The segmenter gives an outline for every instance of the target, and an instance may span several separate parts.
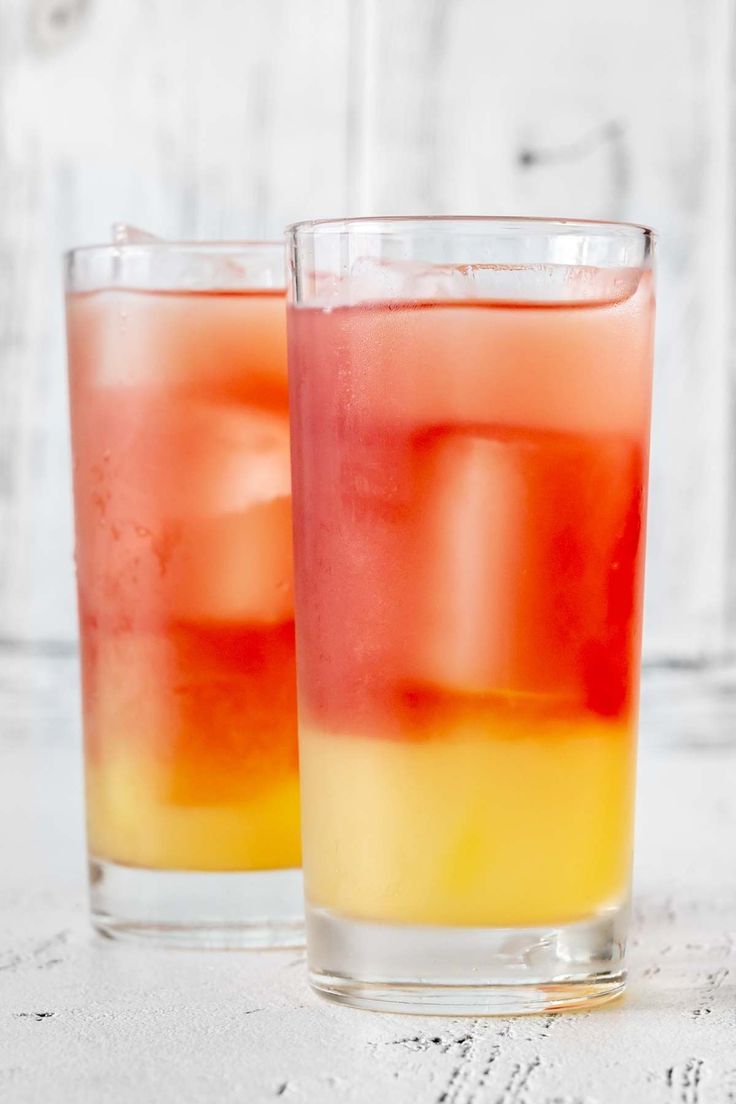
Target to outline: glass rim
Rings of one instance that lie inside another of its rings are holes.
[[[412,215],[378,216],[374,215],[319,219],[298,221],[287,226],[284,232],[290,240],[307,235],[348,233],[355,230],[376,233],[407,232],[414,228],[429,228],[447,231],[457,228],[488,228],[489,232],[503,228],[511,230],[520,229],[542,233],[576,233],[600,236],[640,238],[650,241],[656,240],[656,231],[647,225],[631,222],[550,216],[464,215]]]
[[[152,252],[161,253],[177,253],[208,254],[215,253],[227,255],[240,254],[258,249],[271,250],[284,250],[284,240],[273,239],[231,240],[220,239],[208,240],[197,239],[193,240],[162,239],[152,241],[117,243],[100,243],[77,246],[64,251],[62,255],[64,261],[68,262],[75,257],[112,254],[117,256],[121,254],[134,255]]]

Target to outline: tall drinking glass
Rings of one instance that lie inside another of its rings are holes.
[[[471,1014],[533,1011],[599,1003],[622,992],[631,858],[654,308],[652,232],[639,226],[536,219],[447,218],[443,219],[362,219],[298,224],[290,229],[289,370],[291,399],[302,812],[310,976],[315,989],[341,1002],[377,1009]]]
[[[221,244],[147,243],[77,249],[66,258],[67,312],[76,525],[76,554],[82,661],[87,813],[93,921],[103,932],[199,945],[258,946],[300,942],[302,925],[297,763],[283,243]]]

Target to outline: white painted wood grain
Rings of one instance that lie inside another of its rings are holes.
[[[76,660],[62,656],[36,657],[0,648],[0,838],[13,844],[0,849],[0,1100],[13,1104],[203,1104],[259,1104],[278,1099],[295,1104],[733,1104],[736,1091],[736,885],[732,871],[736,810],[732,797],[736,750],[716,723],[725,689],[733,696],[733,672],[722,671],[720,688],[709,678],[658,675],[647,687],[640,773],[635,905],[629,994],[621,1004],[590,1013],[493,1020],[404,1017],[353,1011],[319,1001],[307,988],[301,952],[236,953],[163,951],[125,946],[94,938],[87,926],[83,860],[80,756],[76,714]]]
[[[733,296],[731,227],[733,212],[729,122],[734,5],[728,0],[596,3],[582,0],[491,2],[484,0],[361,0],[359,10],[367,56],[353,77],[362,87],[364,132],[356,164],[364,213],[489,213],[563,215],[644,222],[659,230],[659,313],[647,591],[646,650],[650,658],[717,653],[724,646],[728,564],[736,550],[727,546],[729,468],[735,426],[729,418],[729,321]]]
[[[124,219],[170,237],[277,237],[288,220],[345,211],[348,8],[342,0],[92,0],[85,3],[0,1],[0,615],[0,636],[68,640],[75,635],[71,565],[71,513],[60,265],[62,249],[107,239],[111,222]],[[58,11],[70,13],[65,32],[49,30]]]
[[[345,213],[450,211],[563,214],[647,221],[660,229],[660,298],[648,577],[646,652],[651,659],[716,656],[727,644],[726,601],[736,607],[736,536],[729,525],[730,461],[734,447],[730,389],[733,189],[731,111],[734,0],[619,0],[612,2],[516,0],[125,0],[0,0],[0,636],[66,640],[74,636],[69,475],[63,339],[58,257],[63,247],[104,238],[112,221],[124,218],[170,236],[274,236],[293,218]]]

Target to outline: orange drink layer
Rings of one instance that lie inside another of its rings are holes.
[[[159,292],[112,289],[70,294],[68,303],[77,541],[89,843],[92,855],[124,864],[149,868],[212,871],[288,868],[300,863],[296,735],[290,486],[283,292]]]
[[[290,382],[294,397],[298,564],[301,744],[306,886],[310,906],[357,919],[391,923],[511,927],[573,922],[620,903],[627,897],[632,836],[653,304],[651,275],[631,270],[609,298],[579,302],[418,301],[290,308]]]

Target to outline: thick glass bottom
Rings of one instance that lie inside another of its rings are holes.
[[[302,873],[299,869],[240,872],[198,872],[155,870],[124,866],[102,859],[90,858],[90,891],[92,924],[100,932],[110,938],[149,942],[179,947],[223,949],[297,947],[304,945]]]
[[[381,924],[348,919],[323,910],[307,908],[310,983],[317,992],[331,1000],[359,1008],[398,1013],[468,1016],[528,1014],[591,1007],[617,998],[625,988],[624,954],[627,908],[614,908],[580,922],[529,928],[476,928]]]

